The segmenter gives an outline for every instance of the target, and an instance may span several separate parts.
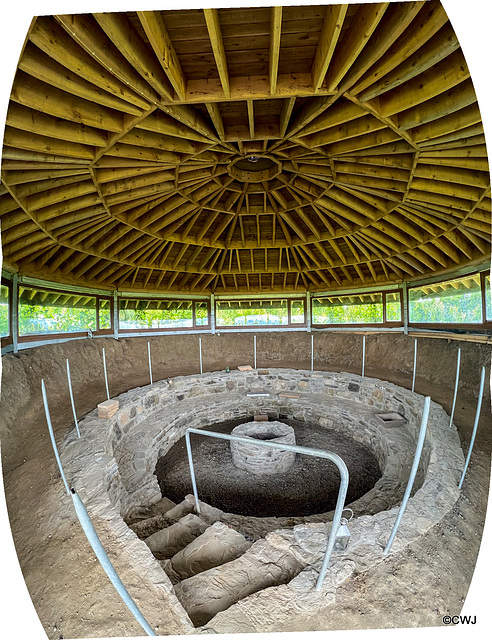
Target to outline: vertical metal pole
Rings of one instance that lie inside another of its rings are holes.
[[[421,423],[417,445],[411,470],[405,493],[400,506],[399,512],[389,539],[383,553],[387,555],[391,547],[408,502],[417,472],[425,438],[425,437],[429,414],[431,397],[427,396],[424,401],[424,405]]]
[[[412,392],[414,392],[416,375],[416,371],[417,353],[417,338],[415,338],[414,345],[414,356],[413,371],[412,388]]]
[[[363,341],[362,358],[362,372],[361,377],[364,377],[365,373],[365,363],[366,343],[366,336],[364,333],[363,337]]]
[[[204,373],[203,372],[203,368],[202,349],[202,340],[200,336],[199,338],[199,356],[200,370],[200,374]]]
[[[254,369],[258,368],[257,367],[257,338],[255,334],[254,336]]]
[[[151,357],[151,353],[150,340],[148,343],[148,361],[149,367],[150,381],[151,387],[153,383],[152,368]]]
[[[311,319],[312,321],[311,315],[312,317],[311,310],[311,296],[309,291],[307,291],[306,294],[306,328],[308,332],[311,332]]]
[[[402,284],[403,306],[403,316],[404,334],[407,335],[408,333],[408,329],[409,311],[407,301],[407,283],[404,281]]]
[[[215,307],[215,295],[211,293],[210,300],[210,321],[211,333],[214,334],[216,333],[216,328]]]
[[[483,366],[482,369],[480,387],[476,413],[474,425],[471,439],[466,461],[459,484],[459,489],[461,489],[468,466],[470,459],[473,447],[478,426],[479,419],[481,408],[482,403],[484,386],[485,374],[485,366]]]
[[[12,276],[12,312],[11,316],[12,320],[12,332],[13,348],[14,354],[18,352],[19,319],[19,297],[18,276],[16,272]]]
[[[311,334],[311,371],[314,371],[314,334]]]
[[[66,359],[66,363],[68,383],[72,409],[75,423],[76,430],[79,438],[81,437],[80,434],[77,418],[76,413],[74,402],[72,390],[70,370],[69,363],[68,359]]]
[[[113,294],[113,324],[114,338],[117,339],[119,338],[119,320],[118,297],[116,289]]]
[[[102,350],[103,356],[103,365],[104,371],[105,383],[107,395],[107,398],[109,401],[110,397],[108,383],[107,371],[105,354],[105,350],[104,346]]]
[[[66,478],[64,473],[59,455],[57,448],[52,426],[47,399],[45,385],[43,378],[41,382],[43,400],[46,418],[48,426],[50,437],[56,460],[58,465],[62,480],[65,486],[67,493],[70,494],[70,492]]]
[[[449,426],[451,428],[453,421],[457,396],[459,380],[460,370],[461,346],[458,350],[457,364],[455,384],[454,394]]]
[[[192,483],[194,497],[195,499],[195,503],[197,514],[200,514],[200,509],[196,481],[193,461],[192,457],[190,439],[190,435],[188,431],[185,434],[185,438],[188,458]]]
[[[82,501],[72,488],[71,495],[77,516],[87,538],[101,565],[113,585],[122,599],[124,603],[147,634],[149,636],[157,636],[145,618],[128,592],[113,566],[99,538],[91,521],[88,513]]]

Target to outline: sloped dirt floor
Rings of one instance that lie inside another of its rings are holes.
[[[6,494],[11,526],[22,570],[35,607],[49,639],[141,635],[141,630],[116,593],[95,558],[75,517],[70,499],[66,496],[53,459],[39,392],[31,392],[20,383],[18,393],[31,393],[32,401],[22,420],[14,428],[2,429],[2,461]],[[442,626],[442,615],[460,613],[474,570],[484,523],[489,480],[492,438],[489,408],[485,403],[471,462],[461,496],[454,509],[435,527],[400,553],[390,556],[375,568],[348,579],[339,589],[336,604],[327,607],[315,617],[292,618],[287,626],[271,631],[301,631]],[[144,582],[126,567],[120,551],[106,531],[99,532],[115,567],[138,605],[161,635],[185,633],[183,625],[167,607],[156,621],[154,603],[147,602]],[[468,447],[477,399],[466,399],[464,395],[459,398],[455,416],[465,453]],[[99,389],[89,383],[77,395],[79,411],[82,415],[102,400]],[[417,384],[416,391],[430,395],[449,410],[450,388]],[[66,414],[52,414],[59,441],[70,425]],[[118,393],[137,384],[130,368],[122,373]],[[408,375],[399,379],[392,373],[391,381],[408,387]],[[93,379],[93,371],[89,368],[78,373],[87,380]],[[386,374],[373,368],[366,374],[384,379]]]

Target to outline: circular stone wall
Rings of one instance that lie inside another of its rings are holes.
[[[287,550],[301,566],[300,572],[288,584],[267,589],[258,597],[250,596],[216,616],[214,630],[232,630],[237,608],[253,607],[256,617],[268,617],[274,602],[289,611],[293,602],[314,611],[321,598],[334,597],[337,585],[352,573],[363,571],[384,559],[383,550],[389,538],[407,482],[417,441],[424,401],[422,396],[387,382],[348,374],[271,369],[267,371],[217,372],[165,380],[119,395],[120,410],[109,419],[98,419],[95,409],[79,422],[81,438],[73,430],[61,445],[60,454],[67,478],[84,502],[90,515],[97,515],[122,545],[131,550],[131,569],[137,574],[143,570],[157,590],[164,588],[172,591],[172,585],[150,550],[122,520],[135,507],[154,504],[162,498],[154,471],[158,460],[192,427],[199,429],[218,421],[233,420],[247,415],[267,414],[272,421],[282,416],[342,431],[370,449],[378,461],[383,476],[370,491],[350,505],[356,515],[350,522],[351,540],[348,550],[339,559],[335,553],[320,591],[314,589],[326,547],[328,522],[333,518],[331,512],[302,518],[238,518],[233,514],[224,514],[201,503],[200,510],[204,516],[212,509],[214,518],[246,531],[248,526],[258,536],[266,535],[263,562],[274,563],[279,550]],[[431,402],[428,427],[414,490],[390,552],[397,552],[438,523],[454,505],[459,496],[458,483],[465,460],[455,426],[449,426],[449,418],[440,405]],[[379,417],[377,413],[398,413],[407,420],[404,426],[393,427]],[[267,395],[257,396],[247,394],[262,387]]]
[[[244,442],[230,441],[233,464],[237,467],[256,475],[272,475],[286,472],[294,463],[296,454],[293,452]],[[231,435],[256,440],[268,441],[273,443],[295,445],[295,433],[292,427],[280,421],[254,421],[237,426],[233,429]]]

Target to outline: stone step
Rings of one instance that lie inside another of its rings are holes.
[[[183,549],[172,557],[165,569],[172,582],[180,581],[236,559],[249,549],[252,543],[247,540],[242,534],[220,522],[216,522]]]
[[[128,527],[141,539],[144,540],[153,534],[165,528],[170,526],[176,522],[176,520],[170,519],[165,515],[160,514],[132,524]]]
[[[184,516],[193,512],[194,508],[194,501],[190,501],[189,497],[193,498],[193,496],[186,496],[184,500],[169,510],[166,511],[165,514],[169,519],[179,520]]]
[[[145,506],[141,505],[131,508],[125,518],[125,522],[130,526],[136,523],[154,516],[163,514],[175,507],[177,504],[165,497],[164,497],[156,503],[150,506]]]
[[[245,553],[238,558],[220,566],[208,570],[184,580],[175,586],[175,593],[195,626],[201,626],[207,623],[218,613],[225,610],[245,597],[268,587],[287,583],[303,569],[300,562],[289,553],[272,546],[265,540],[260,540],[252,545]]]
[[[194,502],[190,503],[186,498],[177,505],[169,499],[165,497],[150,507],[140,507],[141,513],[145,513],[146,517],[141,517],[125,518],[130,529],[134,531],[140,539],[144,539],[150,536],[156,532],[175,523],[182,517],[193,511],[194,507]]]
[[[209,525],[197,516],[191,513],[179,519],[179,521],[147,537],[144,541],[149,547],[156,558],[160,560],[172,557],[180,551],[207,529]]]

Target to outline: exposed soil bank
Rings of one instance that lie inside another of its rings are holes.
[[[199,370],[198,336],[186,335],[115,340],[111,339],[83,340],[41,347],[4,356],[0,418],[3,473],[11,526],[24,577],[39,616],[49,639],[141,635],[141,629],[119,598],[92,553],[61,484],[52,451],[42,407],[40,380],[45,379],[57,441],[73,426],[64,361],[70,359],[75,402],[80,417],[106,398],[102,367],[102,346],[106,351],[111,396],[148,383],[147,340],[151,342],[154,380],[175,375],[196,374]],[[459,614],[475,567],[486,510],[492,445],[490,410],[490,392],[488,384],[471,464],[456,508],[438,525],[403,552],[385,560],[374,569],[345,582],[334,606],[328,606],[316,619],[292,619],[286,631],[442,625],[442,614]],[[489,381],[491,347],[483,345],[419,338],[418,348],[416,392],[430,395],[450,413],[458,347],[462,347],[460,388],[455,418],[465,452],[470,444],[481,366],[485,364]],[[401,335],[369,335],[366,342],[366,374],[411,388],[414,339]],[[278,366],[310,369],[310,336],[303,332],[257,334],[257,363],[259,367]],[[315,369],[361,373],[362,337],[346,333],[315,333]],[[204,370],[213,370],[253,363],[253,334],[202,336]],[[118,548],[107,550],[129,592],[146,615],[146,590],[121,562]],[[183,633],[168,610],[156,624],[159,633]]]

